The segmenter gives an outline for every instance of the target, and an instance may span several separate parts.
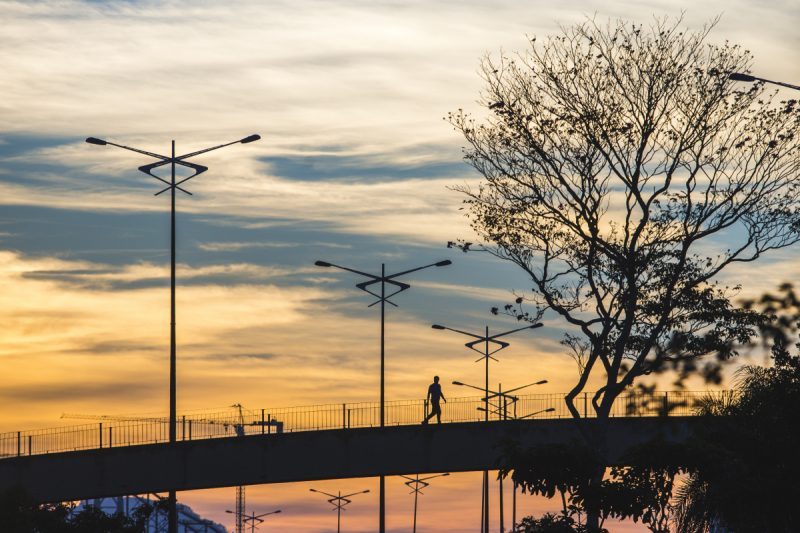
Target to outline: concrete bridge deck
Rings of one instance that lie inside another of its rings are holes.
[[[277,434],[261,434],[197,440],[107,448],[6,458],[0,461],[0,490],[20,485],[38,501],[49,502],[157,492],[173,489],[180,491],[244,485],[421,473],[478,471],[497,468],[501,448],[511,440],[527,446],[538,443],[557,445],[581,441],[576,422],[568,419],[452,423],[426,426],[411,425],[376,428],[331,429]],[[611,465],[629,448],[659,435],[671,442],[683,442],[699,419],[690,417],[650,417],[613,418],[608,447],[615,454],[607,459]]]

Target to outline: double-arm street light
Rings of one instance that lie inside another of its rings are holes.
[[[260,514],[256,515],[254,511],[249,515],[244,515],[242,520],[245,524],[250,523],[250,527],[251,533],[254,533],[255,529],[257,529],[257,524],[261,525],[264,521],[263,517],[270,515],[281,513],[281,510],[276,510],[274,511]],[[236,511],[226,510],[226,513],[236,514]]]
[[[798,90],[800,90],[800,86],[778,81],[770,80],[742,73],[733,72],[729,74],[728,78],[734,81],[750,82],[754,82],[758,81],[788,88]]]
[[[524,330],[539,328],[544,324],[537,323],[527,326],[491,335],[487,324],[484,335],[472,333],[436,324],[431,325],[433,329],[450,331],[474,338],[464,346],[482,355],[475,362],[485,360],[485,385],[483,390],[485,406],[485,422],[489,421],[490,406],[489,401],[489,359],[498,360],[493,355],[509,346],[509,343],[496,339]],[[489,487],[488,470],[485,470],[483,476],[481,533],[489,533]]]
[[[138,167],[138,170],[161,182],[165,187],[154,194],[157,196],[170,190],[171,200],[171,229],[170,248],[171,252],[170,319],[170,360],[169,443],[175,443],[177,423],[176,412],[176,305],[175,300],[176,278],[176,189],[190,196],[192,194],[181,185],[208,170],[208,167],[186,161],[198,155],[223,148],[235,144],[247,144],[261,139],[260,135],[254,134],[241,139],[181,155],[176,155],[175,148],[175,141],[171,141],[171,155],[167,156],[123,145],[93,137],[86,138],[86,142],[93,145],[104,146],[112,146],[145,155],[159,161]],[[169,533],[177,533],[177,516],[175,490],[169,490]],[[176,181],[176,166],[186,167],[195,173]],[[154,169],[170,165],[170,179],[168,180],[153,173]]]
[[[348,504],[352,503],[352,500],[348,499],[356,495],[363,494],[370,492],[369,489],[344,495],[342,495],[340,490],[337,495],[331,494],[311,488],[310,492],[318,493],[330,497],[327,501],[332,504],[337,511],[337,533],[341,533],[341,513]]]
[[[435,478],[449,476],[449,473],[444,473],[420,478],[418,473],[414,478],[403,475],[399,476],[407,480],[404,484],[409,487],[414,495],[414,503],[413,526],[412,533],[416,533],[417,513],[418,496],[422,494],[422,490],[430,485],[429,481]]]
[[[314,265],[322,267],[335,268],[357,274],[369,280],[356,284],[357,288],[377,298],[368,308],[380,303],[380,427],[383,428],[385,424],[385,303],[398,307],[390,298],[410,288],[409,284],[396,280],[400,277],[426,268],[447,266],[453,263],[449,260],[445,260],[396,273],[388,275],[386,273],[385,264],[381,264],[381,275],[376,275],[319,260]],[[379,533],[385,533],[385,478],[382,474],[380,478],[379,513]],[[380,283],[380,293],[374,292],[369,288]],[[387,294],[385,285],[390,285],[393,292]]]

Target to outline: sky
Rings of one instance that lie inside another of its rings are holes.
[[[386,399],[422,398],[433,375],[480,384],[483,371],[456,336],[429,328],[435,322],[462,329],[514,329],[515,320],[488,313],[531,287],[521,272],[484,254],[464,254],[445,246],[448,240],[473,237],[454,186],[478,183],[478,175],[461,160],[463,140],[442,118],[458,108],[476,110],[481,83],[476,71],[482,55],[525,49],[527,36],[546,35],[587,17],[641,21],[683,13],[688,29],[722,15],[709,40],[738,42],[755,54],[753,73],[769,79],[800,83],[800,5],[791,0],[667,1],[319,1],[86,1],[0,2],[0,245],[0,406],[0,432],[58,426],[62,412],[105,414],[166,412],[168,403],[169,201],[153,180],[135,170],[150,159],[115,148],[85,144],[87,135],[166,154],[173,139],[180,154],[259,133],[262,141],[229,147],[195,159],[211,170],[189,183],[192,196],[178,196],[178,411],[242,404],[250,408],[378,400],[378,314],[351,274],[313,266],[318,259],[372,272],[395,272],[449,258],[453,266],[426,270],[406,278],[413,285],[388,312]],[[492,370],[491,380],[510,386],[548,378],[540,392],[564,393],[577,373],[559,342],[565,325],[548,316],[543,329],[517,335]],[[284,509],[269,522],[283,531],[330,531],[335,517],[302,483],[249,488],[248,503],[256,511]],[[426,531],[472,531],[479,518],[479,474],[460,474],[439,481],[424,498]],[[759,263],[729,271],[726,279],[744,283],[744,294],[756,294],[796,278],[797,249],[789,249]],[[355,502],[346,517],[348,532],[374,529],[377,483],[368,479],[315,484],[322,491],[374,489]],[[228,525],[234,488],[181,494],[183,502]],[[400,479],[389,478],[389,528],[408,532],[409,498]],[[519,508],[538,513],[558,505],[525,495]],[[614,531],[641,531],[628,523]]]

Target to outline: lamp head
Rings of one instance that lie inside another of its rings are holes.
[[[329,263],[324,261],[319,260],[314,262],[316,266],[325,267],[329,267],[333,266]]]
[[[97,145],[107,145],[107,141],[93,137],[89,137],[84,141],[87,143]]]
[[[538,323],[531,325],[529,329],[535,329],[543,326],[543,323]]]
[[[447,266],[453,263],[452,262],[451,260],[450,260],[445,260],[435,263],[436,268],[437,267]]]
[[[546,409],[545,412],[553,412],[557,409],[551,407],[551,408]]]
[[[757,79],[753,76],[741,73],[731,72],[728,76],[729,79],[734,81],[751,82],[757,81],[755,80]]]
[[[274,511],[274,515],[275,514],[281,513],[281,510],[278,510]]]
[[[461,382],[457,381],[453,381],[452,384],[454,385],[461,386],[465,385]]]
[[[548,381],[546,380],[541,380],[537,382],[536,381],[535,385],[539,385],[548,383]]]
[[[444,326],[436,324],[433,324],[431,327],[434,329],[440,330],[444,330],[445,328]]]
[[[253,134],[240,140],[240,143],[245,144],[253,142],[261,139],[261,136],[257,134]]]

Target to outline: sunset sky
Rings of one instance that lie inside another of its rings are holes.
[[[123,150],[83,143],[91,135],[166,155],[174,138],[179,154],[260,133],[262,141],[227,148],[193,160],[211,169],[188,185],[194,196],[178,196],[178,411],[241,404],[251,408],[378,400],[378,314],[352,275],[313,266],[317,258],[376,273],[385,262],[390,273],[449,258],[454,265],[408,276],[413,289],[395,298],[400,307],[387,311],[387,399],[422,398],[434,373],[442,376],[445,394],[455,395],[452,379],[480,384],[483,373],[457,335],[430,329],[433,322],[469,330],[518,328],[514,319],[492,316],[488,310],[531,288],[521,272],[484,254],[465,254],[445,247],[447,240],[473,237],[454,186],[478,182],[477,174],[461,160],[462,139],[442,118],[455,109],[477,110],[479,60],[484,54],[525,49],[528,36],[552,34],[561,24],[621,17],[647,24],[654,16],[684,16],[688,29],[722,15],[710,42],[737,41],[755,54],[754,75],[800,84],[800,5],[795,0],[633,1],[278,1],[197,2],[179,1],[0,2],[0,274],[0,403],[0,432],[57,426],[62,412],[109,414],[168,411],[169,197],[135,168],[152,160]],[[347,531],[374,531],[378,483],[368,479],[250,488],[247,505],[258,512],[283,508],[268,524],[283,531],[330,531],[336,520],[323,499],[308,493],[309,485],[329,492],[373,490],[355,501],[345,518]],[[548,315],[543,329],[517,334],[492,371],[491,381],[509,387],[544,378],[551,380],[540,392],[565,392],[577,371],[559,344],[564,324]],[[480,512],[479,473],[440,479],[422,499],[424,531],[474,531]],[[725,274],[749,295],[772,289],[784,281],[796,281],[797,247]],[[181,494],[181,500],[230,527],[234,488]],[[400,479],[389,478],[389,529],[410,532],[410,499]],[[557,508],[556,504],[524,496],[519,505],[528,512]],[[613,531],[641,531],[621,525]]]

